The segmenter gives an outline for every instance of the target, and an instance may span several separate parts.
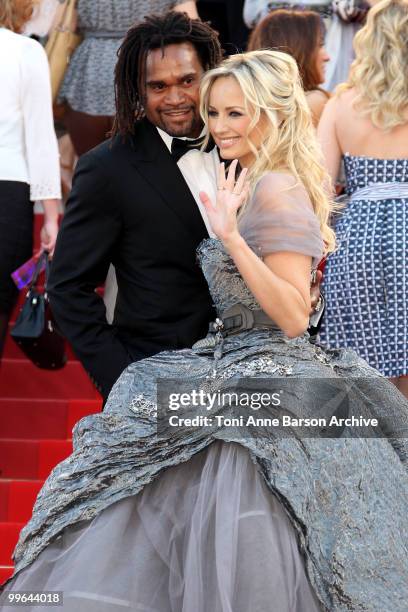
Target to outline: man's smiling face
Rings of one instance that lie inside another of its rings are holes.
[[[146,61],[144,108],[147,119],[153,124],[174,137],[188,137],[195,138],[199,136],[202,130],[202,123],[199,111],[199,92],[200,80],[204,71],[197,53],[194,47],[191,43],[186,42],[178,44],[170,44],[163,49],[156,49],[149,52]]]

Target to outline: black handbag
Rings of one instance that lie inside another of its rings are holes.
[[[308,331],[310,336],[310,340],[313,341],[315,340],[317,335],[319,332],[321,327],[326,306],[325,298],[322,293],[320,295],[319,301],[313,313],[310,317],[309,322],[309,326]]]
[[[51,310],[46,289],[49,271],[49,263],[48,252],[44,251],[40,256],[30,285],[25,300],[15,324],[11,332],[11,336],[25,354],[37,367],[47,369],[56,370],[61,368],[65,365],[67,358],[65,347],[65,340],[56,327]],[[38,280],[45,261],[45,285],[44,292],[39,291]]]

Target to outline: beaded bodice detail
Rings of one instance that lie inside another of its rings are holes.
[[[211,295],[218,315],[237,303],[243,304],[252,310],[260,309],[259,305],[245,283],[233,261],[224,248],[220,240],[213,238],[208,238],[201,242],[197,251],[198,261],[208,284]]]
[[[408,159],[382,159],[344,154],[344,160],[346,179],[346,191],[350,196],[358,189],[379,183],[394,183],[399,182],[404,183],[408,183]]]

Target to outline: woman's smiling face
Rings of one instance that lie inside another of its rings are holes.
[[[258,149],[265,136],[262,128],[266,128],[266,123],[262,117],[256,126],[249,132],[252,118],[246,109],[244,95],[240,86],[234,77],[227,76],[216,79],[211,88],[209,97],[208,118],[208,128],[218,148],[223,159],[238,159],[242,167],[248,167],[254,161],[254,155],[250,146],[250,142]]]

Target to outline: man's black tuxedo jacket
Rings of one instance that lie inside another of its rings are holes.
[[[136,126],[134,137],[125,142],[119,136],[102,144],[80,158],[76,170],[72,189],[58,238],[48,286],[51,306],[58,325],[71,344],[100,391],[106,397],[120,374],[130,363],[163,350],[189,347],[199,338],[205,336],[214,313],[207,285],[196,260],[196,248],[208,234],[197,205],[178,167],[155,128],[146,119]],[[107,325],[104,303],[94,290],[104,282],[111,261],[117,270],[118,294],[113,325]]]

